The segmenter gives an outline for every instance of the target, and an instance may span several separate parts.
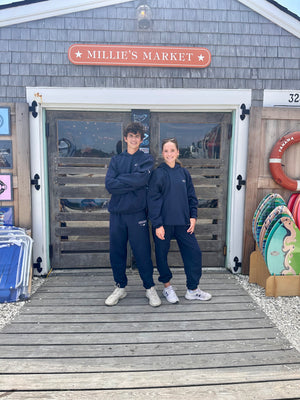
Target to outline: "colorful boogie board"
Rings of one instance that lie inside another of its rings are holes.
[[[266,218],[261,229],[260,233],[259,242],[258,244],[261,251],[264,256],[264,250],[265,246],[268,236],[276,222],[281,218],[285,216],[287,216],[293,219],[292,213],[289,210],[285,205],[276,206]]]
[[[273,195],[266,199],[258,213],[255,223],[255,239],[258,244],[259,244],[260,232],[263,225],[266,219],[271,212],[278,206],[282,205],[286,205],[286,204],[283,198],[278,194],[273,194]]]
[[[268,268],[271,275],[296,275],[300,274],[300,231],[290,217],[281,217],[275,224],[267,240],[265,251],[265,260]]]
[[[295,222],[299,229],[298,215],[299,217],[300,207],[300,196],[297,196],[295,201],[293,205],[292,214],[294,218]]]
[[[252,223],[252,230],[255,241],[256,239],[256,228],[258,219],[262,210],[265,206],[267,202],[274,198],[277,195],[273,193],[270,193],[263,198],[259,204],[255,212]]]
[[[256,221],[260,211],[266,200],[271,196],[273,196],[273,194],[271,193],[269,194],[267,194],[260,202],[254,214],[252,221],[252,231],[255,241],[256,239],[256,235],[255,231]]]
[[[292,212],[294,204],[298,196],[298,193],[292,193],[288,201],[288,202],[287,206],[290,211]]]

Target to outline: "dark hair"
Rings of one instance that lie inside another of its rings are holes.
[[[126,126],[126,127],[124,130],[124,134],[123,132],[124,137],[127,137],[128,133],[138,134],[138,132],[141,136],[141,139],[145,138],[144,137],[145,131],[145,127],[139,122],[133,122]]]
[[[162,151],[165,144],[171,142],[169,143],[174,143],[176,147],[176,148],[179,152],[179,147],[177,139],[174,137],[171,138],[167,138],[163,139],[162,144]],[[177,163],[181,166],[183,166],[183,165],[180,160],[176,159],[175,163],[176,162]]]

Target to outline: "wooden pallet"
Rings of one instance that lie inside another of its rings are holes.
[[[260,250],[256,250],[251,253],[250,258],[250,262],[249,283],[256,283],[261,286],[265,288],[265,292],[266,296],[271,296],[275,297],[282,296],[300,296],[300,275],[287,275],[283,276],[275,275],[270,275],[269,271]]]

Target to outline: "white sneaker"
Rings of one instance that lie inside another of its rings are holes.
[[[213,296],[209,293],[203,291],[198,288],[197,289],[193,291],[188,289],[185,295],[185,298],[189,300],[196,300],[207,301],[211,299],[212,297]]]
[[[171,285],[169,286],[164,288],[163,290],[163,294],[167,300],[169,302],[174,304],[179,302],[179,300],[172,286]]]
[[[146,289],[146,296],[149,300],[149,304],[153,307],[157,307],[161,305],[161,301],[154,286],[149,289]]]
[[[125,288],[122,288],[116,287],[112,294],[106,298],[105,303],[108,306],[112,306],[116,305],[119,301],[121,299],[125,298],[127,295]]]

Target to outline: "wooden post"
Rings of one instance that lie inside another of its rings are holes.
[[[30,174],[30,158],[29,120],[28,103],[16,103],[16,149],[17,155],[16,159],[17,163],[17,168],[16,172],[17,178],[17,199],[19,220],[18,225],[26,229],[31,229],[31,197]]]

